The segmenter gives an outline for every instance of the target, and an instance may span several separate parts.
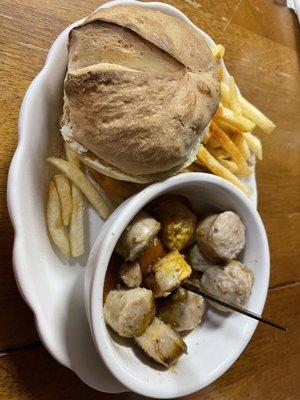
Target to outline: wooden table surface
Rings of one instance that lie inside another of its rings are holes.
[[[165,0],[183,11],[196,24],[208,33],[215,41],[223,44],[226,49],[225,61],[244,94],[274,120],[278,127],[272,136],[261,136],[264,146],[264,160],[258,164],[257,175],[259,198],[259,209],[269,237],[272,264],[270,285],[265,314],[287,326],[289,330],[286,334],[264,326],[259,326],[253,338],[241,357],[228,372],[207,388],[185,399],[273,399],[298,399],[300,391],[300,270],[299,266],[300,224],[300,85],[299,64],[300,48],[298,19],[282,4],[286,1],[250,0]],[[44,0],[0,0],[0,141],[0,348],[0,399],[137,399],[142,397],[135,394],[115,395],[104,395],[86,386],[70,371],[58,364],[41,345],[35,343],[37,337],[32,314],[19,295],[12,271],[12,255],[13,231],[8,214],[6,202],[6,182],[9,165],[17,144],[17,121],[19,108],[26,89],[31,81],[43,66],[49,48],[56,36],[71,22],[83,17],[96,8],[102,2],[98,0]],[[23,349],[17,346],[33,342],[33,347]],[[204,367],[199,360],[199,369]]]

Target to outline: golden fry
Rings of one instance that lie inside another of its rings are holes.
[[[231,139],[239,150],[243,156],[245,160],[249,160],[250,156],[251,158],[251,153],[247,142],[244,137],[244,134],[241,132],[237,133],[239,134],[233,135],[232,134]]]
[[[230,101],[229,89],[228,85],[227,85],[223,82],[221,82],[221,102],[224,107],[229,107]]]
[[[239,173],[244,176],[246,176],[250,175],[252,171],[251,170],[248,165],[245,159],[237,147],[221,128],[220,129],[216,123],[212,121],[210,128],[212,132],[212,136],[215,140],[219,142],[221,146],[225,149],[234,162],[236,163],[239,169]]]
[[[229,123],[238,129],[239,129],[244,132],[247,131],[252,131],[255,127],[255,123],[253,122],[249,119],[245,117],[234,112],[228,108],[221,106],[220,105],[215,115],[216,120],[222,120]]]
[[[58,194],[60,202],[63,225],[68,226],[69,224],[72,212],[72,202],[71,189],[70,184],[68,178],[64,175],[55,175],[53,178]]]
[[[245,133],[244,134],[245,140],[246,140],[251,151],[256,155],[259,160],[262,160],[263,155],[262,152],[262,146],[261,142],[258,137],[249,132]]]
[[[49,194],[47,208],[47,223],[49,232],[52,239],[54,243],[63,255],[68,259],[70,256],[70,249],[69,240],[62,221],[60,200],[58,194],[56,187],[53,181],[50,181]]]
[[[275,129],[276,125],[258,109],[251,103],[241,96],[239,96],[239,102],[241,106],[244,117],[245,116],[251,120],[260,128],[266,133],[270,133]],[[250,132],[253,129],[249,129]]]
[[[206,143],[202,143],[205,144],[207,146],[205,147],[215,148],[219,148],[220,146],[219,142],[218,141],[213,138],[215,137],[210,137],[210,139],[207,144]]]
[[[230,157],[226,150],[220,147],[218,148],[212,148],[208,146],[206,146],[206,148],[215,158],[220,159],[229,159]]]
[[[202,141],[203,144],[205,144],[210,140],[211,134],[211,133],[209,129],[207,129],[203,136]]]
[[[230,109],[240,115],[242,114],[242,110],[240,105],[239,102],[237,88],[233,76],[230,76],[229,95],[229,99]]]
[[[65,152],[67,161],[68,161],[73,164],[77,166],[78,167],[80,167],[80,159],[78,155],[70,146],[66,141],[65,143]]]
[[[274,129],[277,126],[258,109],[254,105],[248,101],[242,96],[238,93],[238,98],[242,111],[243,115],[253,122],[266,133],[271,133]],[[229,86],[223,82],[221,84],[221,96],[228,98],[229,94]],[[254,128],[250,129],[246,129],[245,131],[250,131]]]
[[[51,157],[46,160],[53,165],[66,174],[71,181],[77,186],[86,197],[98,213],[102,219],[107,219],[113,210],[108,206],[98,191],[91,182],[83,173],[78,167],[62,159]]]
[[[246,185],[231,172],[226,168],[219,163],[202,145],[198,152],[197,156],[197,160],[201,165],[205,165],[210,171],[219,176],[225,179],[233,184],[241,190],[249,197],[252,193],[250,188]]]
[[[75,184],[72,184],[72,214],[70,224],[70,244],[71,252],[73,257],[78,257],[83,254],[85,250],[84,239],[84,220],[83,201],[82,194]]]
[[[216,157],[216,158],[220,163],[221,164],[230,171],[235,174],[238,174],[239,170],[237,165],[233,161],[226,159],[225,159],[221,157]]]

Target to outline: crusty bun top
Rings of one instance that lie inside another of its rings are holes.
[[[154,181],[177,172],[194,161],[203,131],[212,117],[219,103],[219,83],[216,72],[216,65],[211,52],[205,41],[191,28],[179,20],[161,12],[143,7],[119,5],[97,11],[89,16],[82,25],[73,29],[70,33],[68,70],[65,81],[65,101],[63,122],[72,131],[72,139],[78,143],[84,158],[92,159],[97,169],[116,178],[141,182]],[[85,148],[90,151],[84,155]]]

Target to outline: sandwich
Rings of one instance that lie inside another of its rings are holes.
[[[112,7],[99,9],[85,19],[83,23],[69,31],[68,64],[64,84],[64,101],[61,131],[63,137],[78,154],[83,162],[90,167],[108,176],[121,180],[142,183],[152,183],[176,174],[194,162],[203,136],[219,104],[220,84],[217,74],[217,65],[210,49],[203,38],[188,25],[176,18],[159,11],[131,5],[117,5]]]

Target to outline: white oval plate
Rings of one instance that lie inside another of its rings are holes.
[[[67,45],[69,31],[82,21],[78,21],[64,30],[55,41],[50,50],[44,67],[28,88],[21,107],[19,119],[19,143],[10,167],[8,183],[8,206],[15,233],[13,256],[14,271],[19,289],[24,299],[34,313],[37,330],[44,345],[56,360],[73,371],[88,385],[98,390],[111,393],[123,392],[128,390],[113,377],[97,354],[86,317],[84,305],[84,266],[87,260],[87,256],[74,263],[67,264],[58,257],[49,240],[45,218],[45,208],[49,179],[49,168],[46,162],[47,156],[53,155],[57,146],[58,128],[58,121],[62,111],[62,98],[63,82],[68,58]],[[101,6],[107,7],[117,4],[130,4],[160,10],[180,19],[193,27],[213,47],[215,42],[191,22],[187,17],[174,7],[163,3],[143,3],[133,0],[126,1],[114,1]],[[86,211],[87,248],[90,249],[104,222],[89,207]],[[254,191],[251,199],[255,207],[257,197],[255,175],[253,174],[246,182]],[[226,80],[229,75],[226,70]]]

